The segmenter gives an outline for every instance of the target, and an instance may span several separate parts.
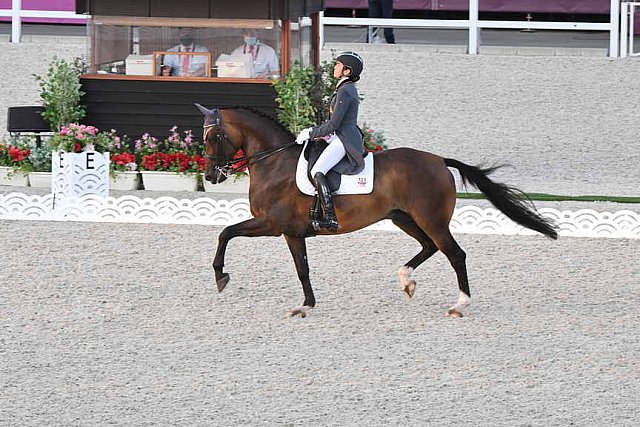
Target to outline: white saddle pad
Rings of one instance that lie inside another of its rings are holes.
[[[362,172],[356,175],[341,175],[341,181],[340,188],[333,194],[337,195],[358,194],[370,194],[373,190],[373,178],[374,166],[373,155],[369,154],[364,158],[365,166]],[[304,157],[304,149],[303,149],[298,161],[296,173],[296,182],[298,187],[302,193],[312,196],[316,194],[315,186],[308,178],[307,174],[308,166],[308,162]]]

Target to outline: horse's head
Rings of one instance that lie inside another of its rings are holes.
[[[233,174],[231,161],[238,150],[241,146],[241,136],[236,130],[229,128],[225,128],[221,111],[218,109],[208,109],[199,104],[195,104],[204,115],[203,134],[203,139],[205,147],[205,151],[204,155],[206,159],[205,168],[205,179],[215,184],[225,181],[229,175]]]

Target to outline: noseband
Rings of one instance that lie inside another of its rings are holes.
[[[223,131],[221,117],[216,114],[214,123],[203,125],[205,144],[207,141],[208,129],[214,128],[215,133],[213,137],[217,147],[215,156],[205,155],[205,158],[216,163],[215,170],[227,177],[234,174],[234,165],[241,164],[247,165],[251,162],[256,162],[262,160],[288,148],[297,145],[295,141],[289,144],[273,149],[268,150],[249,156],[244,156],[227,160],[224,154],[224,149],[226,145],[230,146],[234,156],[238,149],[233,144],[227,134]]]

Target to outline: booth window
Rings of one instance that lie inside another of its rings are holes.
[[[261,20],[175,19],[138,17],[109,17],[93,16],[88,27],[90,41],[90,72],[101,74],[115,74],[172,77],[188,76],[205,77],[271,78],[280,75],[280,21]],[[254,34],[259,43],[252,49],[244,48],[246,32]],[[192,43],[182,43],[181,39],[187,33],[192,39]],[[183,46],[189,44],[190,50]]]

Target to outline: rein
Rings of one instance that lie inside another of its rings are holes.
[[[219,163],[215,168],[227,175],[233,172],[234,165],[241,164],[247,165],[251,162],[256,162],[265,159],[286,149],[297,145],[296,141],[277,148],[271,149],[249,156],[244,156],[225,161],[221,160],[220,156],[204,156],[210,160]],[[226,134],[222,131],[219,120],[216,120],[216,123],[205,125],[203,127],[204,131],[212,127],[217,127],[214,137],[217,141],[219,145],[219,149],[216,151],[220,152],[223,144],[227,142],[235,149],[233,145]]]

